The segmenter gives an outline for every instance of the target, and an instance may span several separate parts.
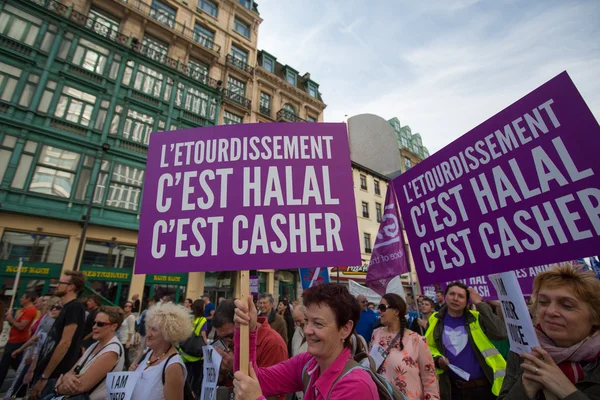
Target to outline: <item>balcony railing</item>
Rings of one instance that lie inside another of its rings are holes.
[[[227,64],[232,66],[245,72],[251,75],[253,74],[254,70],[255,69],[245,62],[231,55],[227,55],[226,60]]]
[[[294,113],[284,109],[282,109],[278,111],[276,118],[278,121],[289,122],[307,122],[307,121],[295,115]]]
[[[196,73],[194,69],[190,68],[187,64],[169,57],[162,53],[145,46],[135,38],[128,37],[84,15],[73,10],[69,13],[69,8],[55,0],[28,0],[60,16],[67,18],[81,27],[101,36],[114,42],[131,48],[131,50],[143,56],[153,60],[178,71],[200,83],[207,85],[216,89],[219,86],[217,81],[203,74]],[[137,0],[130,0],[128,5],[139,1]]]
[[[200,44],[204,47],[216,53],[220,52],[221,47],[210,40],[210,46],[205,46],[202,42],[198,42],[195,37],[198,34],[188,27],[176,21],[174,17],[151,6],[139,0],[121,0],[122,2],[127,4],[141,14],[151,17],[160,23],[168,27],[177,33]]]
[[[208,49],[217,52],[219,52],[220,46],[216,45],[213,40],[206,37],[206,36],[202,35],[197,32],[193,32],[193,39],[195,42]]]
[[[250,100],[239,94],[227,89],[224,89],[222,93],[223,93],[223,98],[224,100],[228,100],[236,104],[241,106],[246,109],[249,110],[251,109],[251,100]]]

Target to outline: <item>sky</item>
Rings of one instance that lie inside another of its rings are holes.
[[[567,71],[595,116],[600,121],[600,0],[369,0],[258,0],[259,12],[264,21],[260,24],[258,46],[277,57],[280,63],[289,65],[303,74],[308,71],[319,87],[327,107],[324,114],[325,122],[341,122],[347,117],[370,112],[389,120],[397,116],[402,125],[409,125],[413,133],[420,133],[425,145],[432,154],[563,71]]]

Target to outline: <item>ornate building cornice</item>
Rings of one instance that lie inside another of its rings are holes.
[[[294,86],[266,70],[260,66],[255,67],[255,74],[256,78],[264,79],[266,81],[281,89],[287,93],[291,93],[302,101],[312,106],[320,112],[322,112],[327,106],[326,104],[310,96],[309,94]]]

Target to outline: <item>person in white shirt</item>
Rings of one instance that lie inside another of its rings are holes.
[[[120,342],[125,349],[125,368],[128,369],[131,363],[129,352],[130,348],[133,344],[134,340],[135,328],[135,321],[136,319],[132,312],[133,310],[133,302],[127,301],[124,306],[124,313],[125,317],[122,323],[118,332],[118,337]]]

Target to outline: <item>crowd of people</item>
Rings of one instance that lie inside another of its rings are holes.
[[[332,283],[318,285],[304,291],[301,301],[278,300],[266,293],[243,303],[239,300],[220,298],[216,307],[207,295],[175,305],[169,297],[147,299],[148,307],[142,311],[138,295],[120,307],[102,305],[102,297],[93,295],[83,302],[78,298],[84,286],[85,277],[81,272],[66,271],[60,279],[52,296],[39,296],[34,291],[22,294],[19,312],[8,311],[5,317],[10,326],[9,338],[0,361],[0,382],[4,382],[10,368],[17,372],[4,398],[60,399],[107,399],[106,375],[114,371],[137,371],[137,381],[132,400],[180,400],[199,396],[202,388],[204,359],[194,346],[212,344],[222,358],[217,385],[230,389],[237,399],[378,399],[382,398],[462,400],[473,399],[600,399],[600,282],[592,272],[565,267],[558,267],[539,274],[535,281],[530,310],[540,345],[530,353],[518,354],[509,351],[507,333],[499,302],[484,301],[476,291],[460,282],[451,283],[433,298],[387,293],[375,305],[362,295],[353,297],[345,286]],[[247,375],[239,369],[240,325],[249,325],[250,362]]]

